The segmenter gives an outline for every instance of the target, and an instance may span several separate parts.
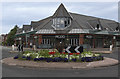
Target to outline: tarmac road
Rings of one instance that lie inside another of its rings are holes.
[[[11,66],[3,64],[2,65],[2,76],[5,77],[118,77],[118,65],[106,67],[95,68],[91,69],[46,69],[34,68],[30,68],[15,66]],[[2,58],[12,57],[13,56],[17,55],[17,53],[9,53],[9,52],[11,49],[12,48],[2,47]],[[119,48],[116,48],[113,52],[112,54],[102,54],[105,56],[113,58],[118,59],[118,53],[120,53]]]

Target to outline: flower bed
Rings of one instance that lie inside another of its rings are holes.
[[[69,55],[69,61],[68,58],[68,53],[60,53],[56,51],[50,51],[49,53],[49,50],[41,50],[37,52],[33,51],[26,51],[20,54],[19,54],[13,58],[15,59],[28,60],[39,61],[54,62],[66,62],[70,61],[75,62],[80,62],[78,61],[83,62],[89,62],[102,60],[105,58],[100,54],[95,54],[89,51],[87,52],[88,51],[84,51],[84,52],[80,54],[80,57],[78,53],[77,54],[75,53]]]

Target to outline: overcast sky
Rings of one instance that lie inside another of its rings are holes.
[[[9,3],[5,2],[3,3],[2,4],[2,34],[9,33],[9,32],[15,25],[19,25],[17,26],[22,27],[23,24],[30,24],[32,20],[33,21],[37,21],[45,18],[46,17],[53,15],[56,10],[60,4],[60,2],[33,2],[35,3],[31,2],[11,2]],[[67,10],[70,12],[81,14],[97,17],[118,21],[118,3],[116,2],[65,2],[63,3]]]

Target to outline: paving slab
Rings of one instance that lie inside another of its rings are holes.
[[[90,51],[93,53],[105,53],[108,54],[113,52],[111,51]]]

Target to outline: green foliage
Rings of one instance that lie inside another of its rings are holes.
[[[38,53],[42,56],[48,56],[49,54],[49,50],[47,50],[41,49]]]
[[[19,58],[18,59],[26,60],[27,57],[30,57],[31,59],[32,60],[37,59],[38,57],[38,59],[42,57],[43,58],[54,58],[52,59],[57,58],[67,58],[68,60],[68,53],[62,54],[56,51],[57,52],[53,55],[54,54],[49,54],[49,50],[45,49],[40,49],[42,50],[35,52],[37,51],[24,51],[24,52],[19,54]],[[71,54],[70,57],[69,61],[83,62],[83,58],[84,60],[85,61],[89,61],[87,60],[91,61],[90,58],[91,56],[91,59],[95,61],[99,60],[103,60],[103,57],[101,57],[101,54],[95,54],[90,51],[85,51],[85,49],[83,53],[81,53],[81,57],[79,59],[79,54],[75,54],[75,52],[72,56]]]
[[[9,45],[10,46],[14,44],[15,41],[14,40],[15,35],[17,31],[18,26],[16,24],[15,27],[12,29],[11,30],[8,34],[6,42],[8,46]]]

